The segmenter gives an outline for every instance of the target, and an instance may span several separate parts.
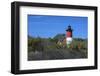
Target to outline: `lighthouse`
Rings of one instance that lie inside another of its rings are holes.
[[[71,44],[73,39],[72,38],[72,33],[73,31],[70,25],[69,25],[67,29],[66,30],[66,44],[68,48],[70,48],[70,44]]]

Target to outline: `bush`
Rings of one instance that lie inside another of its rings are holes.
[[[34,38],[32,39],[28,39],[28,47],[32,47],[31,48],[31,50],[36,51],[43,51],[43,46],[41,44],[41,38]],[[30,48],[28,49],[29,51],[30,49]]]

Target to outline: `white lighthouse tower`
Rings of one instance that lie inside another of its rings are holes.
[[[69,25],[67,29],[66,30],[66,43],[68,48],[70,48],[70,44],[71,44],[73,39],[72,36],[72,31],[73,31],[70,25]]]

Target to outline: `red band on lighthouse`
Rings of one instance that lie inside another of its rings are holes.
[[[72,37],[72,32],[68,31],[67,30],[67,35],[65,36],[69,37]]]

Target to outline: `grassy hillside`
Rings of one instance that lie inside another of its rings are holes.
[[[83,58],[87,58],[87,40],[85,39],[77,38],[73,38],[73,41],[71,45],[70,44],[70,48],[67,48],[67,46],[65,44],[60,45],[59,46],[58,41],[61,40],[65,39],[65,34],[59,34],[57,35],[53,38],[42,38],[38,37],[36,38],[28,36],[28,60],[46,60],[61,59],[70,59]],[[64,45],[66,46],[64,47],[63,47]]]

